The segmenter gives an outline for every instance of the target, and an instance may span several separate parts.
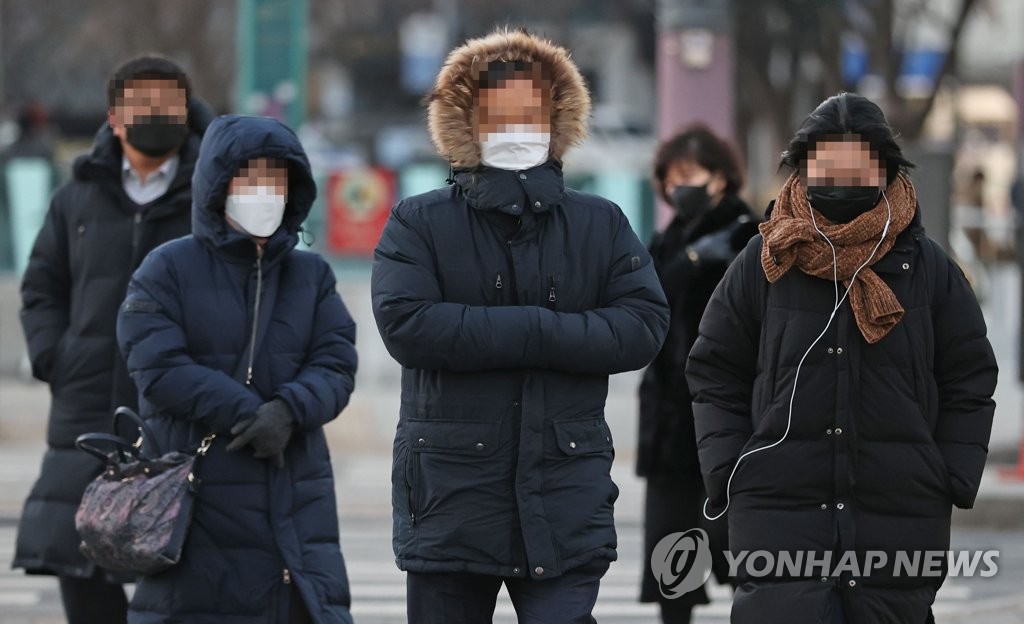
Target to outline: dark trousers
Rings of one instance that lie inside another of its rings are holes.
[[[113,624],[125,624],[127,620],[127,612],[128,602],[123,587],[118,584],[108,583],[101,572],[91,578],[59,577],[60,591],[68,624],[95,624],[99,622]]]
[[[313,624],[313,621],[305,604],[297,588],[293,584],[289,602],[289,616],[288,620],[289,624]]]
[[[519,624],[592,624],[596,622],[591,614],[597,599],[600,581],[610,564],[606,561],[599,561],[568,571],[559,577],[546,580],[512,577],[502,577],[468,573],[407,573],[407,608],[409,624],[488,624],[492,622],[497,596],[504,582],[518,617]]]

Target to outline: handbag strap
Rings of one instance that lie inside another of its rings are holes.
[[[164,454],[158,443],[156,437],[148,426],[136,412],[127,406],[120,406],[115,411],[112,424],[114,434],[118,435],[121,430],[120,426],[123,419],[127,419],[131,424],[135,426],[138,432],[138,437],[133,447],[140,450],[146,450],[149,455],[153,457],[157,457]]]
[[[117,453],[120,460],[126,462],[132,459],[141,460],[139,447],[128,442],[120,436],[106,433],[86,433],[78,436],[75,441],[75,446],[79,449],[96,457],[106,463],[110,463],[112,453],[103,451],[96,443],[101,443],[112,446]]]

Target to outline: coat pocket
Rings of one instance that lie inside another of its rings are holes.
[[[500,421],[479,421],[420,419],[408,419],[407,426],[410,447],[413,453],[444,453],[457,455],[490,456],[497,449],[500,430]]]
[[[608,452],[613,450],[613,443],[610,429],[604,417],[590,417],[586,418],[552,422],[555,444],[561,455],[572,457]]]
[[[414,524],[439,506],[454,506],[471,505],[478,492],[494,485],[494,481],[500,478],[501,471],[494,457],[499,446],[501,421],[477,421],[422,419],[409,419],[406,423],[409,453],[407,458],[406,473],[410,519]]]

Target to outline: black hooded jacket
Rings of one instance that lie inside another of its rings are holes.
[[[80,539],[74,527],[74,516],[87,483],[103,468],[98,461],[74,447],[74,440],[83,433],[109,430],[114,407],[137,405],[137,394],[115,343],[115,320],[131,274],[152,249],[191,230],[191,180],[202,136],[211,115],[204,105],[193,98],[189,111],[191,133],[179,152],[180,160],[175,177],[165,194],[140,209],[127,197],[122,184],[122,150],[108,123],[99,129],[91,151],[74,160],[71,179],[56,191],[32,251],[21,285],[22,305],[21,318],[34,377],[49,383],[52,396],[47,435],[48,450],[43,459],[41,474],[24,507],[19,528],[14,566],[31,572],[90,577],[96,567],[78,551]]]

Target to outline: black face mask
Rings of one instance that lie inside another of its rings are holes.
[[[834,223],[847,223],[864,213],[874,208],[881,196],[881,190],[874,186],[808,186],[807,195],[810,204],[830,221]]]
[[[702,186],[679,186],[675,187],[669,197],[671,204],[675,209],[682,220],[689,221],[704,214],[710,207],[710,198],[708,194],[706,185]]]
[[[178,123],[174,117],[164,115],[136,116],[131,125],[126,126],[126,139],[129,144],[147,156],[158,157],[166,155],[178,148],[184,143],[188,135],[188,127],[186,123]]]

